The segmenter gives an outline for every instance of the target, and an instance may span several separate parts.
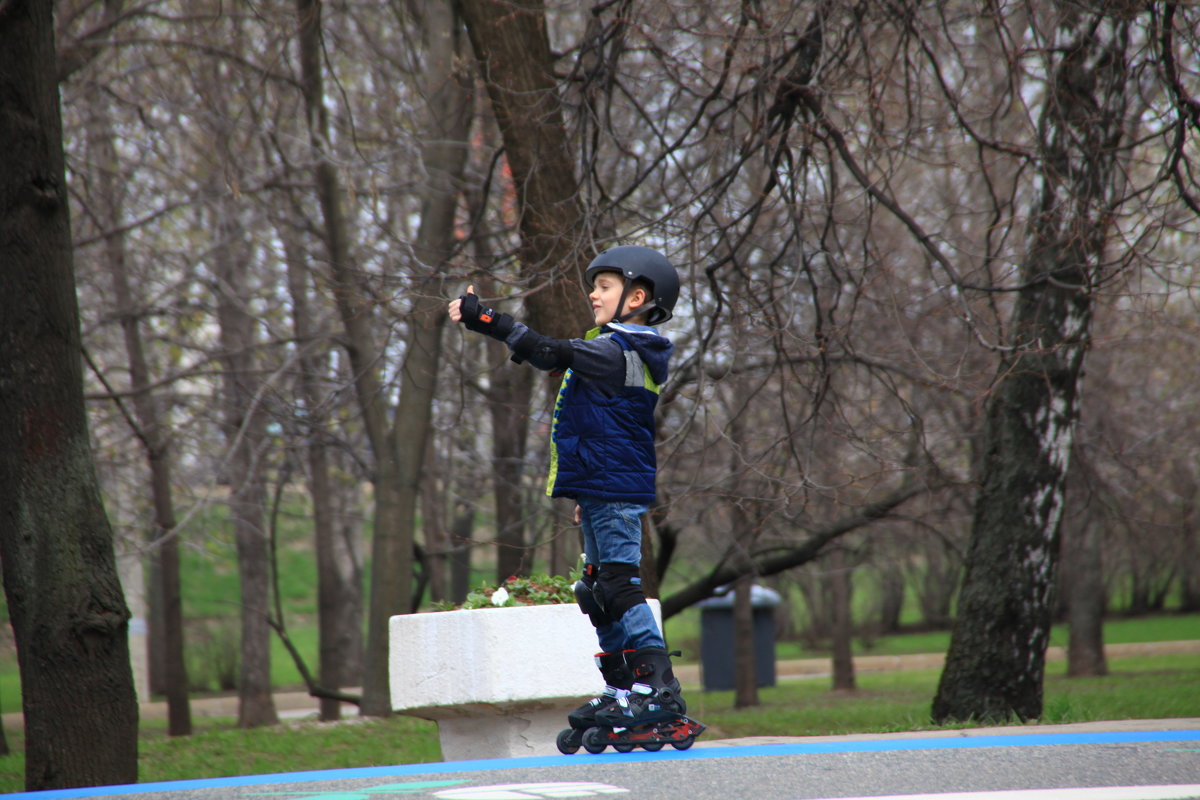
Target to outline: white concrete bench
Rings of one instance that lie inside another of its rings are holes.
[[[588,617],[574,604],[462,610],[394,616],[390,621],[390,693],[394,712],[437,721],[443,759],[449,761],[556,754],[556,735],[567,726],[566,713],[602,691],[604,684],[592,657],[599,647]],[[659,601],[651,600],[651,607],[662,625]]]

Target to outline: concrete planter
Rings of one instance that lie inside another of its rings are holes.
[[[598,646],[590,621],[575,604],[462,610],[394,616],[390,621],[390,688],[393,711],[438,722],[443,757],[446,761],[556,754],[555,737],[566,725],[566,713],[601,692],[604,684],[592,658]],[[655,616],[662,620],[658,601],[650,600]]]

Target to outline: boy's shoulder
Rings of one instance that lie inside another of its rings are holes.
[[[669,357],[673,350],[673,343],[654,327],[629,323],[609,323],[602,328],[601,336],[607,334],[622,341],[626,348],[635,350],[644,357],[654,358],[663,357]]]
[[[632,323],[626,323],[610,322],[599,330],[602,332],[611,332],[627,334],[632,337],[645,338],[654,338],[667,340],[667,337],[660,332],[656,327]]]
[[[627,323],[610,323],[603,328],[622,341],[626,349],[636,352],[650,372],[652,378],[661,385],[667,378],[669,361],[673,353],[674,344],[654,327]]]

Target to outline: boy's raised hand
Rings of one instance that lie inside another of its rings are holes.
[[[448,311],[450,318],[456,322],[461,322],[469,330],[484,334],[504,342],[516,322],[509,314],[499,312],[489,307],[482,307],[475,292],[473,285],[467,287],[467,292],[449,304]]]
[[[465,295],[450,301],[448,308],[448,313],[452,321],[459,322],[463,320],[462,306]],[[474,296],[475,294],[473,285],[469,285],[465,294]]]

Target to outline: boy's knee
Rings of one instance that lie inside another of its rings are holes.
[[[586,564],[583,577],[577,581],[574,587],[574,592],[577,603],[581,609],[589,618],[593,626],[598,629],[610,624],[614,621],[607,613],[596,597],[597,569],[591,564]]]
[[[609,617],[615,620],[620,620],[630,608],[645,602],[645,596],[642,588],[639,565],[626,563],[607,562],[602,563],[593,590],[596,601],[604,610]]]

